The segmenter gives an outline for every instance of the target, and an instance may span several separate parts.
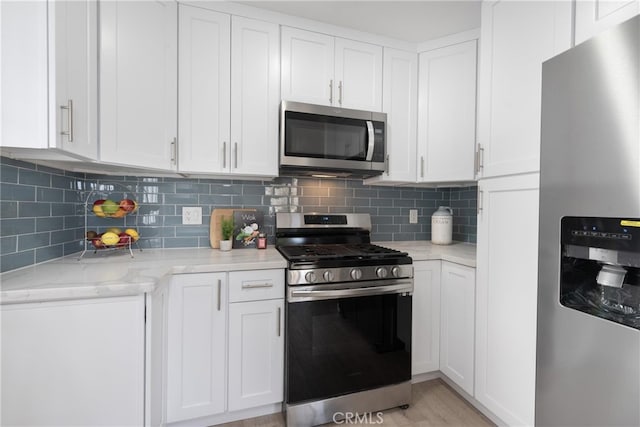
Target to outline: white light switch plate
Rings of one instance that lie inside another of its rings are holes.
[[[418,222],[418,210],[416,209],[410,209],[409,212],[409,223],[412,224],[417,224]]]
[[[202,207],[182,207],[182,224],[189,225],[202,225]]]

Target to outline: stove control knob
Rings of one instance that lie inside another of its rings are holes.
[[[378,278],[386,278],[388,274],[388,272],[387,268],[383,267],[378,267],[376,270],[376,274]]]
[[[332,271],[331,271],[328,270],[323,273],[323,277],[326,282],[330,282],[334,280],[334,275]]]
[[[315,272],[311,271],[305,274],[305,278],[308,283],[315,283],[317,278]]]
[[[393,277],[399,277],[401,272],[400,267],[396,266],[395,266],[391,268],[391,273]]]
[[[360,280],[362,277],[362,272],[359,268],[355,268],[351,270],[350,275],[353,280]]]

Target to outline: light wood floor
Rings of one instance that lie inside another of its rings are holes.
[[[324,426],[368,426],[379,425],[383,427],[400,427],[415,426],[420,427],[443,426],[469,427],[494,426],[492,422],[478,411],[439,378],[413,385],[413,404],[406,410],[398,408],[391,409],[383,412],[383,423],[375,424],[377,419],[374,413],[371,424],[327,424]],[[225,424],[224,427],[280,427],[285,425],[283,414],[279,413]]]

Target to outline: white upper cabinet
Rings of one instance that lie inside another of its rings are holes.
[[[2,102],[1,111],[2,125],[0,146],[30,149],[19,152],[20,157],[28,159],[97,159],[97,7],[94,1],[61,1],[44,2],[2,2],[0,6],[2,47],[1,51],[2,73],[1,82]]]
[[[230,15],[180,4],[179,37],[180,48],[179,75],[179,171],[190,173],[234,174],[248,176],[278,176],[278,115],[280,98],[279,77],[279,27],[275,24]]]
[[[179,50],[178,114],[179,170],[183,172],[204,172],[217,173],[229,171],[230,136],[229,132],[230,114],[230,15],[180,4],[179,9]]]
[[[286,27],[282,27],[281,54],[282,71],[281,76],[281,91],[282,99],[316,104],[374,111],[382,111],[382,47],[371,44],[338,38],[308,31]]]
[[[100,160],[104,162],[168,170],[176,169],[177,107],[177,3],[173,1],[142,1],[120,2],[105,1],[100,4]]]
[[[478,118],[478,141],[480,145],[481,177],[487,177],[539,171],[539,146],[541,114],[541,66],[542,62],[569,48],[571,44],[571,29],[572,3],[568,1],[490,1],[482,3]]]
[[[578,44],[583,42],[600,32],[612,27],[640,13],[640,0],[583,0],[575,2],[575,43]]]
[[[416,178],[416,148],[417,126],[418,68],[418,54],[384,47],[383,86],[383,111],[387,113],[386,144],[387,153],[385,161],[386,166],[384,174],[367,180],[368,184],[403,182],[414,182]]]
[[[418,155],[417,160],[418,182],[442,182],[471,181],[475,180],[474,156],[476,121],[476,66],[477,44],[475,40],[464,42],[421,53],[420,60],[418,122]]]
[[[334,37],[312,32],[282,26],[281,33],[281,96],[283,100],[292,100],[323,105],[332,105],[334,100],[333,95],[334,60]]]
[[[50,116],[55,116],[55,124],[49,128],[55,133],[49,137],[56,141],[54,146],[90,159],[97,159],[97,20],[96,3],[92,1],[49,1],[55,21],[49,37],[53,38],[54,54],[50,56],[51,67],[55,67],[55,84],[54,88],[56,103]]]
[[[382,111],[382,85],[383,51],[381,46],[344,39],[335,38],[335,79],[337,88],[337,106],[370,111]]]
[[[279,25],[235,16],[232,19],[231,56],[231,145],[230,171],[234,174],[249,176],[278,176],[278,133],[280,94],[280,80]]]

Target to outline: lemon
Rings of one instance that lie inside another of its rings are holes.
[[[104,245],[110,246],[115,245],[119,242],[120,238],[119,238],[118,234],[117,234],[113,232],[106,232],[101,236],[101,240]]]
[[[139,239],[139,235],[137,231],[134,229],[129,228],[131,229],[125,229],[125,233],[130,236],[133,242],[135,242]]]

